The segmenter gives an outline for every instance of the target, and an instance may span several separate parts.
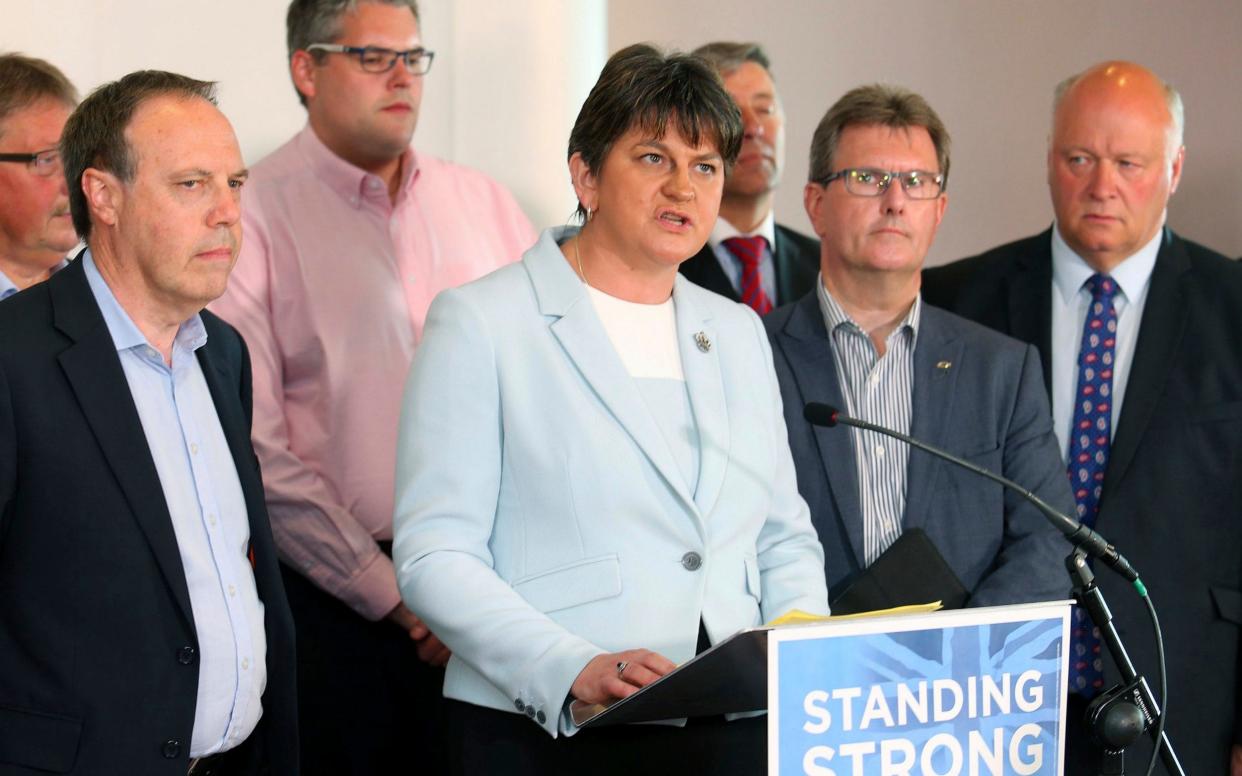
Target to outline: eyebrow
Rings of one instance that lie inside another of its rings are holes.
[[[658,139],[644,139],[635,144],[636,146],[648,146],[663,152],[667,155],[672,155],[668,146]],[[695,157],[696,161],[710,160],[714,159],[719,160],[723,159],[722,155],[717,151],[710,151]]]
[[[170,179],[177,179],[187,177],[209,178],[212,177],[212,173],[206,169],[200,168],[191,168],[173,172],[169,176]],[[227,177],[231,179],[241,178],[246,180],[249,176],[250,172],[248,168],[242,168],[241,170],[230,173]]]

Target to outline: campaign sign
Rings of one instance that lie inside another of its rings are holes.
[[[1062,774],[1069,614],[1069,601],[838,621],[821,625],[778,628],[768,634],[769,776],[968,776]]]

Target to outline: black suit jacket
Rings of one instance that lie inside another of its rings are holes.
[[[1242,266],[1165,230],[1151,280],[1132,366],[1104,480],[1097,526],[1139,570],[1159,613],[1164,634],[1170,698],[1167,729],[1188,773],[1226,773],[1231,743],[1242,741],[1238,724],[1242,612]],[[1051,312],[1051,231],[922,274],[924,299],[1038,346],[1049,375]],[[1103,569],[1097,578],[1135,665],[1155,688],[1158,668],[1146,609],[1129,584]],[[1126,758],[1128,763],[1145,762],[1150,751],[1144,738],[1142,752]],[[1115,666],[1106,658],[1106,684],[1117,681]]]
[[[153,460],[111,337],[78,260],[46,282],[0,303],[0,776],[46,773],[185,776],[199,680],[198,647],[189,596],[174,531]],[[244,752],[257,771],[282,775],[297,773],[293,627],[281,581],[256,458],[250,443],[250,365],[244,342],[229,325],[204,310],[208,341],[197,353],[237,470],[249,514],[255,578],[264,605],[268,672],[262,719]]]
[[[772,300],[775,307],[797,299],[813,289],[819,272],[820,242],[779,224],[775,224],[773,255],[776,278],[776,299]],[[696,254],[681,264],[680,271],[691,282],[735,301],[741,302],[740,296],[723,270],[709,242]]]

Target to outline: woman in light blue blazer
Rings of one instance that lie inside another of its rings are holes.
[[[677,274],[678,265],[703,247],[716,219],[726,169],[738,154],[742,132],[738,111],[712,69],[696,58],[633,45],[612,56],[578,116],[569,144],[569,168],[584,226],[547,230],[519,262],[436,298],[406,387],[398,450],[394,553],[403,599],[453,651],[445,681],[453,755],[460,773],[658,772],[763,772],[763,720],[692,720],[687,728],[649,724],[577,731],[567,711],[572,699],[597,704],[625,697],[713,643],[795,608],[827,612],[822,550],[797,489],[767,337],[752,310],[695,286]]]

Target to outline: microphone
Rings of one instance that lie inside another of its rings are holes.
[[[1091,556],[1100,560],[1130,582],[1138,582],[1139,575],[1129,562],[1102,536],[1077,520],[1060,512],[1027,489],[1010,480],[970,462],[899,432],[842,414],[833,406],[811,401],[804,406],[804,418],[813,425],[832,428],[840,424],[875,432],[901,441],[911,446],[977,474],[1019,494],[1034,506],[1075,545]]]

